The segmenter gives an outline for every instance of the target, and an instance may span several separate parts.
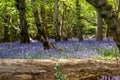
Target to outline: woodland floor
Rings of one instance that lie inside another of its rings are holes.
[[[104,76],[108,76],[119,75],[120,73],[120,60],[105,60],[87,59],[0,59],[0,80],[55,80],[55,72],[56,74],[55,67],[58,62],[59,62],[60,69],[62,73],[63,74],[67,76],[67,80],[97,80],[98,77]]]

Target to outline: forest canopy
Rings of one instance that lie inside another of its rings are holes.
[[[25,13],[27,22],[29,26],[28,29],[28,33],[30,37],[34,38],[36,36],[37,32],[36,25],[35,26],[34,16],[32,10],[32,8],[37,8],[40,18],[41,26],[47,26],[45,27],[44,27],[47,34],[47,37],[54,37],[55,35],[54,18],[54,0],[35,0],[34,4],[32,1],[33,0],[25,0],[26,2]],[[16,7],[16,3],[15,0],[2,0],[0,3],[0,11],[1,9],[0,16],[1,14],[0,21],[1,25],[0,26],[0,29],[1,27],[0,34],[2,40],[5,36],[6,34],[8,41],[14,41],[19,40],[20,36],[20,27],[19,12]],[[65,34],[65,36],[70,37],[77,37],[76,24],[77,24],[76,22],[77,18],[76,13],[76,9],[75,0],[67,1],[69,0],[59,0],[58,3],[58,21],[60,25],[58,25],[62,27],[62,34]],[[80,4],[80,10],[79,10],[81,21],[81,25],[83,28],[83,35],[86,36],[91,36],[95,34],[95,29],[97,24],[96,23],[96,13],[95,9],[84,0],[79,2]],[[6,25],[6,31],[5,29],[4,25],[5,27]],[[43,4],[43,8],[42,6]],[[8,28],[8,32],[7,30]]]

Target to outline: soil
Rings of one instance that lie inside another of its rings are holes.
[[[98,80],[98,77],[104,76],[108,76],[119,75],[120,73],[120,60],[115,60],[117,59],[111,60],[106,60],[88,59],[42,59],[44,60],[40,59],[0,59],[0,80],[56,80],[56,75],[55,77],[56,72],[55,67],[57,63],[59,63],[59,67],[61,74],[66,75],[66,80]]]

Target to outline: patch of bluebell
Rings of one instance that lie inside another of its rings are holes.
[[[69,41],[66,41],[56,42],[53,40],[48,40],[52,43],[54,44],[57,49],[43,50],[43,47],[41,43],[36,41],[34,42],[32,42],[28,44],[21,44],[18,42],[2,43],[0,43],[0,58],[9,58],[7,59],[14,58],[12,59],[16,58],[25,59],[23,58],[28,59],[28,58],[35,59],[42,59],[57,58],[57,59],[64,58],[92,58],[92,57],[100,55],[100,56],[105,57],[103,56],[108,56],[112,55],[115,56],[114,53],[116,53],[116,48],[115,44],[113,40],[109,41],[108,42],[105,38],[103,41],[97,41],[94,39],[84,39],[84,41],[80,41],[76,38],[72,38],[74,39],[69,39]]]
[[[100,78],[97,79],[99,80],[120,80],[120,76],[103,76]]]

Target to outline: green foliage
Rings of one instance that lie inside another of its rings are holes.
[[[87,26],[89,27],[84,27],[83,30],[84,35],[90,35],[91,36],[95,34],[96,26]]]
[[[102,54],[96,55],[92,55],[93,58],[102,59],[111,59],[120,58],[120,56],[118,52],[118,49],[116,48],[107,49],[105,48],[99,48],[98,51]]]
[[[56,75],[56,80],[66,80],[66,76],[65,75],[61,73],[60,69],[60,65],[59,64],[61,63],[57,62],[59,63],[56,63],[55,70],[56,70],[55,77]]]
[[[29,34],[31,35],[35,35],[37,33],[36,28],[36,27],[32,10],[33,7],[36,7],[38,9],[40,17],[40,22],[41,20],[41,14],[40,5],[45,5],[45,11],[47,28],[46,29],[48,30],[46,30],[49,36],[50,37],[55,35],[54,18],[54,0],[36,0],[35,3],[32,3],[31,0],[26,0],[26,17],[29,27]],[[13,27],[17,32],[19,35],[20,31],[19,26],[20,22],[19,21],[19,16],[17,8],[16,10],[15,0],[1,0],[0,3],[0,28],[1,28],[0,32],[0,36],[2,36],[5,34],[3,33],[4,27],[2,26],[8,25],[9,28]],[[76,9],[75,0],[59,0],[58,2],[59,8],[58,6],[59,12],[59,18],[58,20],[60,23],[61,24],[63,12],[64,10],[64,18],[63,22],[64,24],[62,29],[63,29],[65,35],[68,35],[73,36],[74,32],[73,28],[76,28],[77,21],[76,17],[77,19],[76,13]],[[84,27],[83,31],[84,35],[91,35],[95,34],[96,18],[96,13],[95,9],[84,0],[79,0],[80,4],[80,9],[79,11],[81,20],[79,24],[83,27]],[[11,15],[13,20],[11,25],[9,22],[4,22],[4,19],[6,15]],[[64,3],[64,8],[63,5],[63,1]]]

